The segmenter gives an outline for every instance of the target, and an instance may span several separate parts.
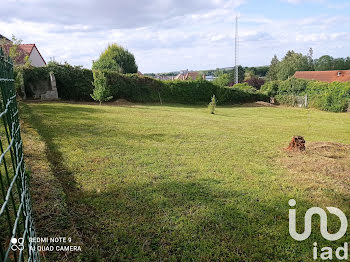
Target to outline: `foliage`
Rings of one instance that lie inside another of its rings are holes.
[[[40,81],[45,81],[49,79],[49,74],[51,71],[54,73],[56,80],[56,84],[59,97],[65,100],[86,101],[90,101],[93,88],[92,82],[93,80],[93,74],[91,70],[85,69],[79,66],[72,66],[66,63],[64,64],[59,64],[55,62],[49,62],[47,66],[43,67],[31,67],[23,69],[24,83],[26,93],[29,98],[31,95],[30,84],[34,84]]]
[[[134,55],[127,50],[120,46],[116,44],[110,44],[100,56],[98,60],[93,63],[92,70],[106,70],[115,71],[121,73],[137,73],[138,68],[135,61]]]
[[[276,55],[275,54],[273,58],[272,58],[268,73],[267,74],[267,79],[271,81],[277,80],[278,64],[279,66],[280,61],[278,59]]]
[[[232,81],[229,74],[227,73],[223,73],[221,74],[213,80],[213,84],[218,85],[216,86],[222,87],[229,86],[230,82]]]
[[[15,79],[14,83],[16,91],[16,92],[20,97],[24,97],[23,91],[24,89],[24,83],[23,74],[23,70],[18,70],[15,75]]]
[[[277,101],[282,104],[295,105],[295,96],[299,96],[308,95],[309,103],[310,106],[322,110],[334,112],[342,112],[347,109],[350,98],[350,83],[348,82],[343,83],[337,82],[329,83],[310,80],[296,79],[294,77],[284,81],[271,81],[264,84],[261,89],[262,93],[268,96],[275,96]]]
[[[317,70],[315,71],[336,70],[350,70],[350,57],[344,58],[334,58],[328,55],[324,55],[317,59],[313,59],[313,52],[312,48],[310,48],[307,55],[305,56],[300,53],[296,53],[293,51],[288,51],[284,58],[280,62],[275,54],[273,58],[272,57],[271,64],[269,70],[267,74],[267,79],[271,81],[276,80],[285,80],[294,75],[295,71],[310,71]]]
[[[251,86],[257,89],[258,90],[260,89],[263,84],[264,86],[265,81],[264,79],[254,76],[246,80],[246,83]]]
[[[279,88],[279,82],[281,81],[276,80],[274,81],[268,81],[261,87],[260,91],[264,94],[270,97],[273,97],[277,95]]]
[[[109,95],[111,93],[110,92],[107,85],[107,80],[103,72],[97,71],[93,71],[93,80],[94,78],[93,85],[94,87],[93,92],[91,95],[91,96],[95,101],[99,101],[100,105],[103,102],[111,100],[114,97]]]
[[[211,99],[211,101],[208,106],[209,111],[211,114],[215,114],[215,111],[217,102],[214,94]]]
[[[185,81],[162,81],[148,77],[135,74],[122,74],[108,70],[103,72],[106,79],[108,90],[108,96],[113,96],[114,100],[122,98],[132,102],[160,102],[189,104],[206,103],[210,100],[213,94],[217,97],[220,103],[240,103],[258,101],[254,99],[259,99],[266,100],[266,96],[261,94],[256,93],[255,89],[246,83],[239,84],[232,88],[228,89],[223,85],[228,85],[227,81],[229,76],[226,73],[222,78],[226,79],[221,85],[217,85],[213,82],[207,81],[202,79]],[[91,101],[90,95],[93,91],[93,74],[91,70],[71,66],[68,64],[58,64],[54,62],[50,62],[46,67],[24,68],[24,83],[27,96],[31,96],[31,91],[30,86],[39,81],[47,81],[49,78],[49,72],[52,71],[56,78],[56,83],[59,96],[64,100]]]
[[[13,34],[12,37],[10,41],[8,41],[5,39],[0,39],[0,46],[7,54],[13,61],[15,67],[19,66],[23,66],[23,60],[24,62],[24,66],[28,66],[30,65],[29,56],[18,46],[22,44],[23,40],[16,38]]]
[[[293,51],[288,51],[284,58],[278,63],[277,68],[277,79],[280,80],[285,80],[293,76],[296,71],[307,71],[310,69],[308,57],[303,55],[300,53],[296,53]]]
[[[315,59],[314,64],[315,70],[319,71],[328,70],[349,70],[350,68],[350,57],[344,58],[332,58],[334,57],[328,55],[324,55],[317,59]]]

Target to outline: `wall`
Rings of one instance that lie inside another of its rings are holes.
[[[39,67],[44,66],[46,65],[43,59],[38,51],[36,47],[34,47],[29,57],[29,61],[30,61],[32,66]]]

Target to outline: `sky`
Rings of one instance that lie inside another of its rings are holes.
[[[238,31],[239,35],[239,64],[246,66],[255,66],[268,65],[275,53],[281,59],[289,49],[306,54],[311,46],[314,52],[314,59],[326,54],[336,57],[350,57],[350,1],[346,0],[187,0],[64,0],[2,0],[0,12],[0,34],[9,38],[14,35],[25,43],[35,43],[46,62],[53,60],[91,68],[92,61],[97,60],[102,51],[111,43],[118,43],[134,54],[139,70],[143,73],[176,71],[185,69],[194,70],[211,69],[234,66],[235,16],[239,17]]]

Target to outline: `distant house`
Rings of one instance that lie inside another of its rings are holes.
[[[0,41],[4,41],[10,43],[11,41],[11,40],[0,34]]]
[[[330,71],[297,71],[294,75],[295,78],[310,80],[314,80],[326,82],[345,82],[350,81],[350,70],[334,70]]]
[[[31,65],[35,67],[39,67],[47,65],[46,64],[46,63],[35,44],[19,44],[18,47],[17,51],[19,54],[16,58],[14,62],[19,65],[24,64],[25,64],[26,60],[25,58],[28,57],[28,59]],[[4,49],[5,53],[9,53],[9,50],[12,44],[12,41],[0,34],[0,44],[2,44],[2,48]]]
[[[186,71],[183,72],[177,75],[174,79],[175,80],[191,80],[189,79],[196,80],[200,75],[200,73],[198,72],[192,71],[190,72],[186,70]],[[203,75],[202,78],[205,79],[205,75]]]
[[[153,78],[161,80],[174,80],[174,76],[165,75],[159,74],[158,74],[153,77]]]

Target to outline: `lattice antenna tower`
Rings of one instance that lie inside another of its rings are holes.
[[[238,30],[238,16],[236,16],[235,23],[235,74],[234,83],[237,84],[238,82],[238,65],[239,49]]]

